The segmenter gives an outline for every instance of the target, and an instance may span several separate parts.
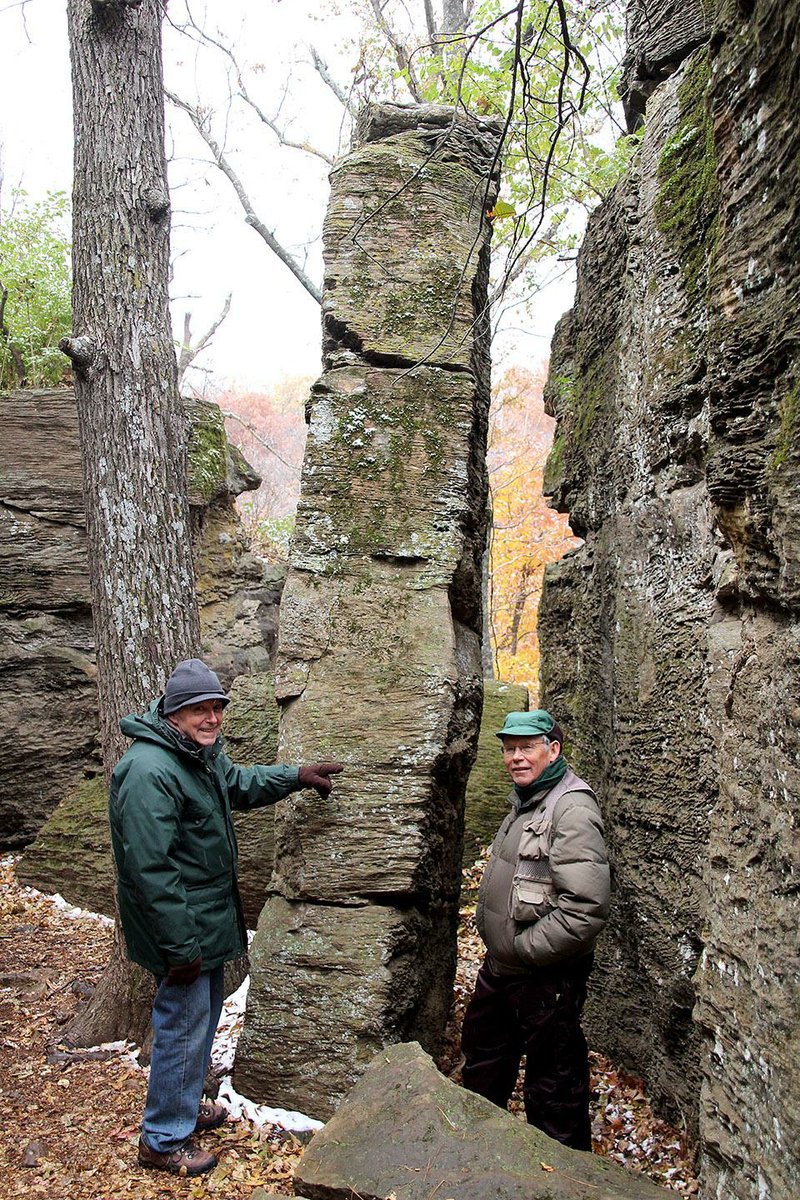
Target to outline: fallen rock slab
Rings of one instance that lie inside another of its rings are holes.
[[[294,1174],[295,1192],[313,1200],[431,1200],[549,1200],[654,1200],[669,1195],[668,1191],[600,1157],[567,1148],[479,1096],[456,1085],[440,1073],[417,1043],[402,1043],[378,1053],[328,1124],[313,1137]]]

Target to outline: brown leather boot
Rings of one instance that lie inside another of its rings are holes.
[[[172,1152],[162,1153],[151,1150],[140,1136],[138,1148],[138,1165],[150,1169],[161,1170],[181,1176],[195,1176],[211,1171],[219,1162],[215,1156],[203,1150],[191,1141],[186,1141],[182,1147]]]

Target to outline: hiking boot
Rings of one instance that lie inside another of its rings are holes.
[[[205,1100],[200,1103],[197,1120],[194,1133],[203,1133],[217,1128],[225,1123],[230,1115],[227,1109],[222,1104]]]
[[[196,1176],[212,1170],[219,1163],[215,1156],[205,1151],[190,1141],[185,1142],[183,1146],[173,1152],[161,1153],[151,1150],[141,1136],[138,1147],[138,1163],[141,1167],[165,1171],[180,1176]]]

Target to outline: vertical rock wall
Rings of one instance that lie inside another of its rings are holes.
[[[465,782],[475,751],[481,704],[481,572],[487,492],[484,458],[489,396],[486,297],[489,227],[484,214],[495,198],[498,127],[439,108],[388,105],[370,110],[357,148],[334,169],[325,233],[324,374],[311,392],[309,431],[292,559],[281,608],[277,694],[283,710],[279,754],[284,761],[340,760],[346,767],[329,802],[307,792],[277,808],[274,894],[264,909],[252,951],[252,975],[246,1022],[236,1059],[236,1086],[256,1098],[326,1118],[381,1045],[409,1038],[435,1049],[446,1019],[453,977]]]
[[[0,485],[0,714],[6,734],[0,747],[0,847],[15,848],[29,844],[60,803],[100,770],[94,651],[76,409],[71,390],[19,391],[0,396],[0,420],[4,433]],[[190,498],[204,650],[227,684],[238,680],[233,735],[243,726],[251,692],[271,691],[282,575],[250,554],[231,503],[235,495],[258,483],[250,468],[227,441],[220,412],[214,405],[190,401]],[[53,844],[60,840],[64,874],[57,882],[68,884],[72,868],[85,876],[91,890],[97,841],[84,816],[94,806],[105,847],[107,822],[101,795],[89,785],[74,814],[62,814],[73,828],[76,843],[64,843],[65,826],[55,829]],[[240,731],[236,751],[246,756],[261,752]],[[41,861],[42,874],[28,882],[44,883],[52,858]],[[84,866],[79,862],[81,844],[91,851]],[[278,714],[271,718],[273,752]],[[95,899],[109,891],[103,884]]]
[[[711,816],[707,872],[709,895],[705,949],[698,978],[699,1017],[707,1043],[700,1117],[705,1148],[704,1176],[710,1196],[789,1200],[800,1195],[800,688],[800,222],[800,70],[800,8],[774,0],[735,4],[729,0],[718,13],[708,101],[713,122],[720,210],[709,290],[709,444],[706,485],[726,551],[713,621],[708,630],[708,710],[718,758],[719,797]]]
[[[561,323],[553,349],[545,403],[560,417],[545,483],[586,545],[548,571],[540,618],[544,702],[566,722],[572,756],[602,797],[614,873],[614,902],[611,926],[601,944],[589,1020],[594,1045],[646,1072],[650,1086],[695,1128],[700,1078],[700,1036],[693,1023],[694,975],[700,950],[704,903],[705,842],[716,785],[712,741],[705,709],[706,631],[714,603],[708,579],[716,551],[712,516],[703,477],[703,454],[707,437],[706,314],[698,289],[687,290],[678,253],[660,228],[661,151],[681,128],[683,107],[694,79],[689,62],[652,95],[640,158],[630,177],[594,217],[581,252],[575,310]]]
[[[71,392],[34,391],[0,396],[0,418],[3,430],[3,454],[0,470],[0,717],[5,735],[0,743],[0,846],[17,847],[29,842],[66,791],[80,779],[86,766],[99,767],[96,681],[81,471],[74,398]]]
[[[601,952],[589,1020],[592,1042],[643,1073],[663,1102],[701,1133],[704,1193],[710,1197],[787,1200],[800,1194],[800,1116],[798,948],[800,855],[796,828],[800,806],[800,525],[797,280],[800,137],[797,125],[799,12],[774,0],[725,0],[692,16],[664,2],[632,5],[634,43],[628,64],[654,63],[642,148],[634,169],[594,218],[581,254],[576,308],[560,324],[553,349],[547,402],[560,420],[548,471],[555,502],[586,544],[547,573],[541,617],[544,702],[565,717],[575,758],[602,795],[615,871],[615,913]]]

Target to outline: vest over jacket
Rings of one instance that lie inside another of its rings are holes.
[[[592,952],[596,938],[607,921],[610,901],[610,875],[599,808],[591,788],[569,769],[563,779],[521,811],[516,807],[505,819],[493,843],[481,884],[476,914],[478,930],[488,950],[492,969],[498,974],[522,974]]]
[[[109,802],[112,846],[117,866],[119,913],[129,957],[157,975],[165,975],[170,966],[187,963],[202,955],[203,968],[209,970],[246,953],[247,939],[237,880],[237,844],[230,809],[250,809],[272,804],[299,788],[298,768],[283,765],[243,767],[233,763],[223,750],[221,738],[208,750],[188,744],[159,717],[155,700],[144,715],[127,717],[121,723],[122,732],[135,740],[112,773]]]

